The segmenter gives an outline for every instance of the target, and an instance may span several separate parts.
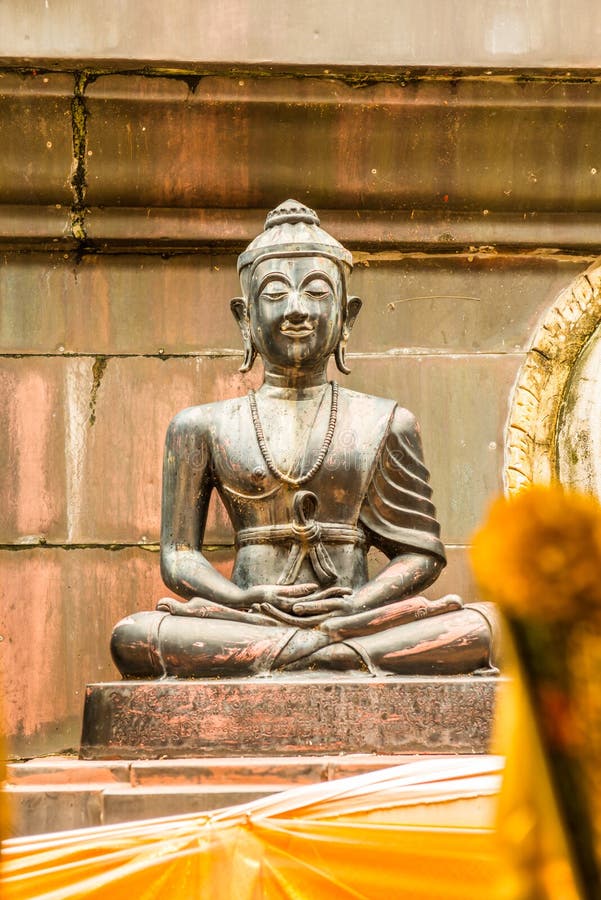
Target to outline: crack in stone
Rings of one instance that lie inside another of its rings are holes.
[[[78,241],[82,243],[86,241],[85,214],[87,183],[87,166],[86,162],[87,144],[87,124],[88,112],[85,97],[85,90],[89,80],[88,74],[84,72],[76,72],[74,94],[71,103],[72,142],[73,146],[73,166],[71,180],[71,185],[73,192],[73,199],[71,207],[71,229],[73,237]]]
[[[159,552],[160,546],[159,542],[151,543],[129,542],[75,542],[65,543],[48,541],[40,537],[38,541],[19,544],[15,543],[0,543],[0,551],[16,552],[38,550],[62,550],[66,551],[85,550],[103,550],[113,552],[131,549],[137,549],[149,552]],[[202,546],[202,553],[212,553],[224,551],[233,551],[235,548],[233,544],[211,544]]]
[[[103,355],[97,355],[92,367],[92,374],[93,378],[92,383],[89,406],[90,410],[89,425],[94,426],[96,419],[96,405],[98,392],[108,363],[108,357]]]

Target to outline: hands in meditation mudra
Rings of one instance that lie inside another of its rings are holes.
[[[436,580],[446,562],[415,417],[393,401],[351,391],[327,381],[326,368],[333,353],[339,370],[346,375],[345,348],[362,301],[346,294],[353,257],[342,245],[323,230],[313,210],[289,200],[268,214],[264,230],[238,259],[243,296],[230,302],[244,341],[243,373],[250,370],[258,353],[264,364],[264,383],[254,394],[185,409],[174,417],[167,434],[164,463],[161,550],[161,572],[166,585],[182,599],[161,599],[156,611],[131,614],[116,625],[112,638],[112,653],[120,672],[128,678],[235,676],[310,670],[361,670],[375,674],[491,674],[492,619],[485,605],[466,607],[455,594],[431,601],[419,594]],[[201,552],[210,495],[216,488],[235,528],[236,556],[231,581],[219,573]],[[380,549],[390,561],[374,579],[368,579],[367,554],[370,545]]]

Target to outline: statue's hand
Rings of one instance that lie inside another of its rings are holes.
[[[317,591],[319,586],[315,583],[300,583],[302,584],[284,585],[275,584],[269,585],[257,585],[247,589],[244,598],[246,608],[251,609],[267,603],[276,608],[288,612],[292,610],[292,606],[301,598],[312,595]]]
[[[296,600],[291,604],[290,610],[297,616],[308,617],[329,615],[333,613],[343,616],[350,614],[353,610],[351,596],[353,592],[350,588],[337,586],[333,586],[319,591],[300,601]]]
[[[312,585],[314,590],[304,595],[308,598],[299,604],[298,598],[299,594],[295,592],[282,596],[279,592],[273,602],[263,602],[254,605],[251,610],[271,616],[284,623],[304,628],[312,628],[324,621],[334,612],[341,614],[348,604],[348,597],[352,592],[350,588],[335,586],[316,591],[317,585]],[[278,593],[282,588],[278,586]],[[298,585],[290,587],[302,587]]]
[[[273,598],[266,601],[284,612],[294,614],[298,616],[313,615],[321,615],[325,613],[342,609],[341,605],[336,601],[341,601],[353,592],[349,588],[334,585],[326,588],[321,588],[316,584],[299,584],[301,585],[278,586]]]

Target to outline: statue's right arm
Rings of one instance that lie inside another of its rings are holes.
[[[206,413],[201,406],[181,411],[172,421],[167,432],[163,469],[161,542],[161,575],[166,585],[176,594],[186,599],[199,597],[233,608],[243,608],[246,604],[245,592],[222,575],[211,565],[202,552],[202,543],[213,482],[209,433]]]
[[[234,610],[246,610],[260,603],[276,603],[282,598],[301,598],[315,592],[317,584],[273,585],[259,585],[243,590],[219,573],[202,554],[202,544],[210,497],[214,486],[210,434],[210,417],[207,413],[207,407],[195,407],[181,411],[172,421],[167,432],[163,471],[161,546],[161,573],[164,582],[173,592],[189,602],[185,603],[170,599],[160,600],[158,608],[179,615],[208,615],[207,601]],[[265,617],[258,612],[254,620],[264,624]]]

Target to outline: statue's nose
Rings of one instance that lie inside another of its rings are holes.
[[[288,304],[285,315],[287,319],[292,322],[298,322],[302,321],[308,317],[308,311],[303,301],[301,293],[299,291],[291,290],[289,294]]]

